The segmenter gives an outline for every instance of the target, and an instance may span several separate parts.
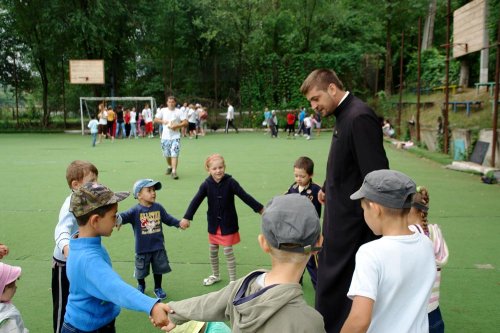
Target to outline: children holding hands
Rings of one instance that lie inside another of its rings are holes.
[[[271,270],[258,270],[251,273],[218,291],[184,300],[169,303],[169,319],[171,323],[162,329],[169,331],[178,325],[190,320],[209,321],[229,321],[233,332],[245,332],[264,333],[289,332],[300,333],[311,332],[318,333],[325,332],[322,316],[305,302],[302,288],[299,282],[310,256],[320,250],[322,242],[321,229],[319,218],[309,199],[297,194],[276,196],[269,202],[262,216],[261,234],[257,237],[261,249],[271,257]]]
[[[190,226],[188,221],[180,221],[167,213],[163,206],[156,202],[156,191],[162,188],[161,182],[150,179],[139,179],[133,186],[133,192],[134,198],[138,200],[138,204],[126,211],[119,214],[120,220],[119,228],[121,224],[131,224],[133,228],[135,239],[135,271],[134,276],[138,281],[138,285],[137,289],[143,294],[146,288],[145,279],[149,274],[149,268],[152,267],[154,279],[154,293],[158,298],[163,299],[168,297],[162,287],[162,275],[171,271],[164,243],[164,239],[162,223],[167,225],[185,229]]]
[[[78,235],[71,238],[69,245],[71,249],[67,264],[67,273],[70,284],[70,292],[62,332],[67,333],[84,332],[115,333],[115,319],[118,315],[122,306],[132,310],[145,312],[159,325],[166,325],[168,321],[167,315],[168,307],[157,298],[148,297],[123,281],[117,273],[112,269],[110,257],[101,242],[101,237],[109,237],[116,226],[118,203],[129,196],[129,192],[114,192],[105,186],[100,184],[89,182],[73,192],[70,203],[70,210],[78,221]]]
[[[208,157],[205,162],[205,168],[209,175],[200,186],[198,191],[192,200],[184,216],[182,222],[187,223],[192,220],[197,210],[204,199],[208,197],[208,209],[207,216],[208,220],[209,246],[209,254],[212,271],[211,275],[203,280],[203,285],[208,286],[220,281],[218,251],[219,253],[219,246],[223,246],[228,268],[230,282],[236,281],[236,262],[232,246],[240,242],[238,219],[234,199],[235,195],[238,197],[256,212],[262,214],[263,209],[263,205],[250,196],[231,175],[225,173],[225,160],[220,154],[213,154]]]

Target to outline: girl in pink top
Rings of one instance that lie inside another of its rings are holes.
[[[412,231],[426,234],[430,238],[433,243],[437,272],[436,279],[433,286],[428,306],[429,328],[429,333],[440,333],[444,332],[444,324],[439,307],[439,293],[441,277],[441,267],[447,263],[449,254],[447,246],[438,224],[428,224],[429,194],[425,187],[419,186],[413,197],[412,206],[409,216],[409,227]]]

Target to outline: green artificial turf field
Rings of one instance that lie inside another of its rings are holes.
[[[26,325],[33,332],[52,332],[51,277],[51,259],[54,246],[53,234],[61,205],[70,192],[65,180],[65,169],[72,160],[81,159],[92,161],[99,168],[99,180],[114,190],[130,190],[134,181],[140,178],[151,178],[163,181],[163,188],[157,194],[157,200],[174,216],[180,218],[205,177],[204,160],[210,153],[219,152],[226,158],[226,172],[233,175],[248,193],[264,204],[275,195],[284,193],[293,181],[293,162],[298,156],[307,155],[315,161],[316,167],[314,181],[323,183],[331,132],[325,132],[309,141],[300,137],[294,140],[287,140],[284,135],[275,140],[259,132],[223,135],[222,133],[210,134],[197,140],[183,139],[178,174],[180,179],[176,181],[164,175],[166,164],[161,154],[159,139],[122,140],[108,141],[92,149],[89,136],[70,134],[0,134],[1,159],[0,172],[3,180],[0,186],[0,242],[10,246],[10,253],[3,262],[23,267],[23,274],[13,301],[20,310]],[[391,168],[407,173],[419,184],[428,187],[431,199],[430,222],[440,224],[450,249],[450,259],[442,274],[441,307],[448,332],[500,332],[498,309],[500,297],[499,251],[500,219],[500,186],[482,184],[477,176],[448,170],[435,163],[387,146]],[[224,260],[221,254],[222,282],[209,287],[202,286],[202,280],[210,274],[205,213],[207,203],[203,203],[187,231],[164,227],[166,246],[173,271],[165,276],[163,285],[168,294],[168,300],[176,300],[216,290],[224,286],[228,280]],[[241,243],[235,246],[238,276],[260,267],[269,267],[269,260],[260,250],[256,240],[260,226],[260,217],[237,199],[237,209],[240,220]],[[114,268],[126,281],[135,286],[133,274],[134,241],[131,226],[125,226],[104,241],[112,259]],[[156,332],[145,314],[123,310],[117,320],[117,332]],[[314,293],[307,276],[304,287],[307,301],[313,305]],[[119,211],[127,209],[137,202],[131,197],[119,205]],[[147,293],[152,295],[152,277],[147,277]]]

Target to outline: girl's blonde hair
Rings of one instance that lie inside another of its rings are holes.
[[[422,186],[418,186],[416,192],[413,196],[412,203],[412,207],[418,210],[420,214],[422,222],[422,227],[424,232],[428,233],[428,220],[429,198],[429,194],[426,188]]]
[[[211,163],[216,160],[221,160],[225,168],[225,161],[222,155],[215,153],[217,154],[213,154],[209,156],[208,156],[205,162],[205,169],[208,171]]]

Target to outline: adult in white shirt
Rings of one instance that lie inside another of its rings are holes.
[[[227,135],[229,127],[230,125],[238,134],[238,130],[235,126],[233,122],[234,120],[234,107],[232,106],[232,102],[228,100],[227,102],[228,106],[226,118],[226,123],[225,132]]]
[[[168,175],[170,174],[173,179],[178,179],[177,172],[178,159],[180,152],[180,148],[181,128],[182,128],[188,125],[187,119],[182,111],[176,107],[176,100],[174,96],[169,96],[167,100],[167,107],[159,109],[155,117],[154,122],[162,125],[161,140],[161,145],[164,157],[165,156],[168,167],[166,173]]]

